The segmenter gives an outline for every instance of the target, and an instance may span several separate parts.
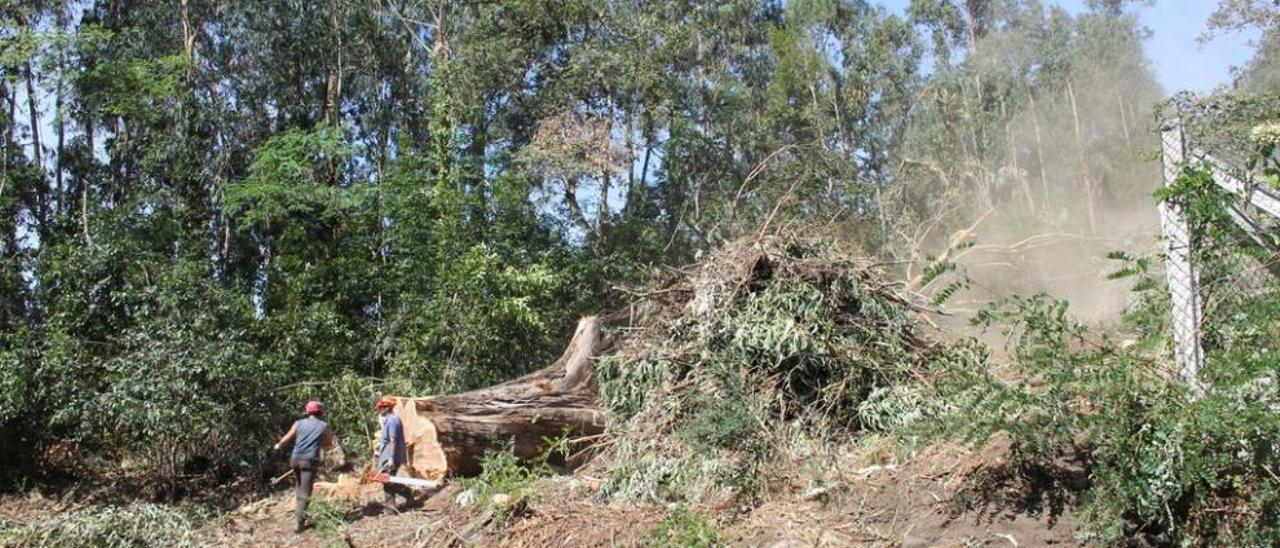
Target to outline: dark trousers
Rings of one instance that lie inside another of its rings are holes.
[[[298,531],[302,528],[306,510],[313,489],[315,474],[313,459],[291,459],[290,465],[296,477],[296,503],[295,526]]]

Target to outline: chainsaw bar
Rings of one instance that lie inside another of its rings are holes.
[[[440,482],[432,480],[394,476],[385,473],[371,474],[368,477],[373,481],[385,484],[390,483],[430,489],[440,488]]]

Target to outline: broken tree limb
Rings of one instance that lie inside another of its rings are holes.
[[[535,458],[545,450],[546,440],[568,435],[572,437],[593,436],[604,431],[605,415],[590,381],[594,373],[594,358],[604,347],[599,319],[593,316],[581,319],[570,343],[560,358],[546,368],[513,380],[469,392],[423,398],[399,398],[395,411],[402,418],[409,452],[409,468],[412,475],[434,479],[444,475],[471,475],[479,473],[485,450],[501,448],[508,442],[518,457]]]

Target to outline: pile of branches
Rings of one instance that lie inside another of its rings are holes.
[[[198,512],[161,504],[132,503],[124,506],[90,506],[71,512],[51,515],[24,525],[0,523],[0,546],[32,548],[94,547],[99,548],[150,546],[166,546],[180,548],[201,546],[196,531],[207,516],[201,516]]]
[[[624,289],[632,298],[631,325],[619,329],[616,351],[597,360],[600,396],[610,412],[610,444],[602,459],[611,474],[601,493],[614,498],[698,499],[707,494],[752,495],[765,486],[769,464],[802,446],[811,448],[863,428],[862,407],[875,392],[926,379],[939,363],[964,359],[948,345],[931,341],[918,330],[918,309],[858,254],[828,240],[775,237],[737,241],[714,252],[688,268],[666,271],[650,289]]]

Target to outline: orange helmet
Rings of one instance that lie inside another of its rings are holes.
[[[393,409],[397,404],[397,399],[393,396],[384,396],[379,399],[375,405],[375,408],[380,410],[383,409]]]

